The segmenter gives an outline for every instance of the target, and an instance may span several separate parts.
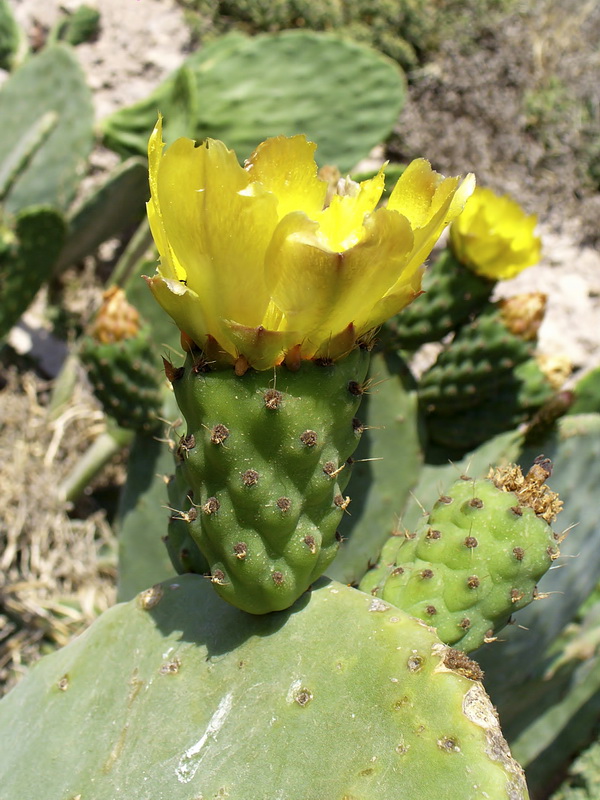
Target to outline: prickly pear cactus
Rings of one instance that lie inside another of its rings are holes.
[[[368,352],[359,348],[336,363],[303,362],[296,372],[280,366],[273,373],[249,371],[237,376],[232,368],[212,370],[198,350],[189,354],[184,367],[167,366],[178,404],[187,422],[187,432],[179,444],[179,456],[191,492],[184,508],[177,509],[210,566],[212,583],[221,596],[248,612],[261,614],[288,607],[327,567],[339,548],[338,524],[350,501],[343,493],[351,472],[348,461],[358,443],[363,426],[353,421],[365,387],[363,383],[368,366]]]
[[[427,342],[438,341],[469,319],[470,315],[480,310],[489,299],[495,286],[495,282],[477,275],[462,264],[455,257],[448,247],[440,255],[425,271],[422,286],[424,293],[398,315],[384,325],[382,335],[384,345],[389,348],[405,350],[412,350]]]
[[[534,340],[545,310],[545,295],[536,294],[520,296],[489,305],[476,319],[462,328],[451,343],[440,354],[435,363],[422,377],[419,384],[419,400],[428,414],[447,415],[479,405],[504,385],[515,384],[514,368],[532,356],[535,347]]]
[[[326,579],[288,611],[255,618],[221,602],[202,577],[189,575],[153,587],[129,603],[112,608],[82,636],[38,665],[0,705],[0,799],[39,797],[39,775],[44,774],[44,800],[84,797],[112,800],[121,793],[130,800],[231,797],[257,800],[323,798],[427,800],[452,796],[467,800],[527,800],[522,771],[511,758],[491,705],[479,681],[480,673],[471,660],[441,644],[431,629],[380,600]]]
[[[513,466],[494,471],[487,480],[460,479],[438,499],[424,525],[414,534],[400,530],[384,547],[379,566],[367,574],[361,583],[361,589],[390,602],[434,626],[442,640],[467,652],[495,638],[495,633],[505,625],[512,614],[538,597],[536,584],[559,554],[558,537],[549,526],[563,504],[544,484],[551,471],[548,462],[540,459],[524,478],[519,468]]]
[[[145,431],[156,430],[162,401],[160,373],[156,361],[149,330],[141,326],[138,312],[128,303],[122,290],[114,287],[105,293],[104,301],[89,336],[85,337],[80,345],[79,354],[86,367],[95,392],[107,412],[121,427]]]
[[[42,285],[51,275],[66,235],[66,223],[61,213],[53,208],[35,206],[22,210],[10,224],[5,224],[0,217],[0,286],[2,286],[2,301],[0,305],[0,338],[7,334],[30,304]]]
[[[209,137],[221,139],[239,153],[251,153],[263,138],[276,135],[292,135],[301,131],[319,144],[318,157],[320,164],[337,164],[343,172],[352,169],[372,147],[387,138],[394,125],[405,98],[405,81],[402,71],[390,60],[370,48],[332,34],[304,30],[260,35],[249,38],[234,34],[222,37],[189,57],[185,63],[196,78],[197,97],[189,99],[197,105],[193,130],[169,130],[169,119],[182,119],[175,75],[171,77],[144,101],[113,114],[103,122],[105,143],[122,154],[146,154],[148,132],[156,121],[156,109],[160,108],[165,118],[166,142],[183,133],[199,140]],[[360,84],[361,90],[358,94],[355,87]]]
[[[70,204],[75,194],[87,158],[92,148],[94,116],[90,90],[75,56],[68,46],[57,44],[48,47],[29,59],[13,73],[0,89],[0,118],[10,120],[10,124],[0,126],[0,174],[9,164],[14,166],[13,174],[3,177],[5,208],[14,213],[26,207],[37,204],[51,205],[64,211]],[[28,144],[33,138],[37,144],[32,150]]]

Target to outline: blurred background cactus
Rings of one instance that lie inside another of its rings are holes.
[[[81,717],[93,707],[97,721],[85,732],[100,744],[75,770],[51,769],[48,797],[114,796],[116,784],[137,785],[138,734],[165,724],[164,707],[189,707],[189,720],[171,719],[138,768],[161,792],[188,800],[202,772],[220,777],[202,787],[205,796],[255,795],[269,764],[252,761],[239,743],[258,723],[274,732],[263,740],[286,776],[276,790],[304,799],[306,763],[314,763],[321,740],[313,732],[325,719],[328,733],[322,744],[353,779],[345,783],[323,768],[314,796],[376,796],[398,792],[398,770],[403,769],[402,796],[420,798],[424,762],[433,781],[426,795],[465,791],[459,759],[466,755],[490,797],[527,796],[517,769],[505,754],[490,765],[485,744],[499,733],[477,688],[481,671],[514,756],[524,767],[534,800],[590,800],[598,794],[597,740],[600,711],[598,528],[593,501],[600,477],[600,385],[597,371],[572,378],[570,358],[539,345],[539,329],[554,311],[545,284],[513,290],[509,279],[541,258],[534,220],[505,195],[483,188],[424,272],[424,294],[380,331],[359,416],[362,435],[347,491],[352,500],[339,526],[340,550],[322,581],[289,612],[253,619],[220,603],[205,575],[210,571],[184,517],[194,508],[193,490],[176,458],[185,429],[161,369],[161,356],[177,364],[183,360],[178,332],[156,309],[139,275],[153,273],[156,259],[143,217],[147,190],[145,144],[159,105],[166,119],[166,138],[217,136],[244,156],[268,134],[305,131],[316,140],[332,185],[394,131],[391,146],[353,174],[362,181],[388,155],[404,160],[415,108],[397,124],[405,102],[445,80],[428,60],[465,11],[463,3],[209,3],[184,1],[200,47],[149,95],[96,121],[77,54],[102,34],[104,8],[70,5],[36,43],[28,38],[8,3],[0,1],[0,67],[8,72],[0,91],[0,112],[12,122],[0,132],[0,335],[10,342],[2,351],[1,483],[5,494],[0,533],[0,678],[8,689],[27,671],[28,662],[64,645],[115,600],[131,601],[103,616],[84,638],[46,660],[0,705],[1,799],[40,792],[22,764],[77,749]],[[514,531],[533,516],[487,479],[490,467],[517,463],[525,476],[541,453],[554,464],[547,481],[565,503],[553,532],[535,513],[536,532],[514,542],[476,515],[506,504]],[[42,285],[46,287],[35,309],[60,356],[61,373],[13,350],[11,331]],[[561,93],[550,111],[543,81],[527,98],[528,126],[534,140],[543,124],[560,128]],[[57,737],[29,739],[24,726],[42,706]],[[299,770],[277,751],[282,726],[298,735]],[[494,595],[480,605],[483,586],[503,557]],[[593,152],[593,102],[575,126],[584,125]],[[145,769],[153,758],[172,765],[169,779]],[[486,725],[459,710],[481,700]],[[109,713],[121,707],[118,737],[107,734]],[[493,532],[490,557],[471,524]],[[100,140],[114,151],[96,176]],[[282,663],[281,652],[297,652],[300,640],[306,659]],[[422,616],[442,640],[395,609]],[[511,4],[490,2],[472,12],[481,16]],[[547,160],[565,145],[543,138]],[[356,752],[356,738],[373,743],[367,758]],[[478,47],[497,36],[486,22]],[[456,496],[468,522],[450,515]],[[229,767],[219,759],[240,747]],[[473,49],[464,30],[454,40]],[[189,607],[206,609],[210,624]],[[115,318],[127,334],[111,332]],[[339,711],[353,707],[351,724]],[[444,558],[432,552],[446,541]],[[452,709],[440,723],[439,707]],[[412,737],[421,725],[431,733]]]

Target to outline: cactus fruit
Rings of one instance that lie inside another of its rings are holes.
[[[66,232],[66,223],[61,213],[53,208],[32,206],[17,213],[14,223],[5,225],[0,218],[0,284],[2,288],[2,302],[0,306],[0,338],[6,335],[32,301],[40,287],[50,276],[64,241]]]
[[[445,249],[433,263],[424,271],[423,282],[424,293],[398,315],[384,325],[381,335],[384,346],[388,348],[412,350],[427,342],[437,341],[468,320],[469,316],[478,311],[488,302],[496,282],[478,276],[463,266],[453,255],[450,249]]]
[[[544,483],[551,471],[550,463],[541,456],[524,478],[519,467],[511,466],[492,471],[485,480],[461,479],[439,498],[427,520],[415,533],[399,532],[384,547],[379,566],[366,575],[360,587],[433,625],[443,641],[464,651],[470,651],[495,638],[496,632],[506,624],[512,614],[538,597],[536,583],[559,555],[559,537],[549,527],[563,504]]]
[[[431,629],[384,602],[325,578],[289,611],[254,618],[222,602],[202,577],[187,574],[141,593],[134,601],[111,608],[83,635],[39,664],[0,704],[0,799],[39,798],[40,774],[44,774],[44,800],[64,800],[77,797],[111,800],[121,795],[130,800],[212,798],[267,800],[299,800],[333,798],[428,800],[455,797],[464,800],[527,800],[522,771],[511,757],[491,705],[478,679],[482,674],[470,659],[442,645]]]
[[[79,354],[86,367],[95,392],[107,412],[122,427],[136,430],[149,431],[156,429],[162,400],[159,372],[155,363],[154,353],[148,329],[141,327],[138,312],[128,303],[122,290],[114,287],[104,293],[104,301],[89,335],[82,341]]]
[[[513,297],[488,306],[480,316],[460,329],[452,342],[441,352],[433,366],[424,373],[419,384],[419,398],[422,406],[428,414],[447,415],[477,406],[498,391],[503,385],[515,383],[514,368],[532,356],[535,336],[542,320],[545,307],[545,295],[538,293]]]
[[[367,385],[363,384],[369,359],[366,350],[358,348],[336,363],[302,361],[297,372],[278,366],[272,373],[250,370],[239,376],[231,367],[212,370],[200,350],[191,350],[183,367],[165,366],[188,427],[177,449],[192,500],[179,512],[188,522],[190,533],[209,563],[212,581],[219,595],[242,609],[259,614],[288,607],[327,568],[339,546],[336,529],[350,500],[342,494],[351,473],[349,463],[363,428],[354,416]]]

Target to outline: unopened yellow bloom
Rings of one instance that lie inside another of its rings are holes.
[[[391,194],[387,208],[377,208],[384,186],[384,172],[360,184],[342,180],[340,192],[324,207],[328,184],[318,178],[314,157],[315,145],[302,136],[271,138],[260,145],[242,168],[233,153],[220,141],[208,139],[198,146],[190,139],[178,139],[164,153],[160,120],[148,142],[151,197],[148,206],[149,223],[160,255],[159,273],[148,281],[153,293],[181,330],[202,348],[211,336],[223,353],[235,359],[242,355],[257,370],[279,364],[292,350],[298,358],[339,357],[353,347],[357,339],[406,306],[420,292],[421,266],[446,225],[458,216],[474,186],[474,179],[442,178],[422,159],[410,164]]]
[[[541,241],[534,233],[537,222],[536,215],[527,215],[518,203],[507,196],[499,196],[489,189],[477,187],[469,199],[463,212],[450,228],[450,244],[456,259],[479,275],[494,280],[509,279],[514,277],[524,269],[539,262],[541,251]]]

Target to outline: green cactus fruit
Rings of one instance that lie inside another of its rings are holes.
[[[435,504],[428,518],[415,534],[400,531],[384,545],[379,566],[366,575],[360,587],[435,626],[442,641],[467,652],[494,638],[496,632],[508,622],[512,614],[538,597],[536,583],[559,555],[558,538],[549,525],[563,505],[544,483],[550,472],[549,462],[541,457],[524,478],[519,467],[511,466],[493,471],[488,479],[477,480],[466,478],[457,481]]]
[[[304,134],[319,145],[316,155],[319,165],[335,164],[344,172],[350,170],[376,145],[387,138],[393,128],[406,97],[405,77],[396,64],[375,50],[331,33],[298,30],[247,37],[233,33],[205,45],[184,62],[184,69],[189,69],[196,80],[187,80],[181,72],[171,76],[143,101],[114,113],[102,122],[105,144],[123,155],[146,155],[148,135],[156,121],[158,107],[164,116],[166,143],[183,134],[199,140],[209,137],[221,139],[237,153],[251,153],[259,143],[270,136]],[[187,117],[193,121],[193,128],[183,131],[181,122]],[[187,103],[195,107],[196,113],[184,114],[182,107]],[[195,86],[195,96],[190,96],[190,87]]]
[[[2,302],[0,306],[0,338],[6,335],[30,304],[43,283],[50,278],[66,234],[66,223],[61,213],[52,208],[34,206],[23,210],[17,215],[14,221],[5,225],[0,218],[0,286],[2,286]]]
[[[503,383],[492,397],[484,398],[480,404],[467,410],[458,412],[450,416],[431,414],[427,417],[427,431],[432,442],[452,450],[454,454],[461,454],[478,446],[499,433],[510,430],[532,418],[535,412],[555,397],[556,391],[536,359],[531,358],[515,367],[512,373],[512,379]]]
[[[511,298],[488,306],[481,315],[459,330],[454,339],[439,355],[435,363],[422,376],[419,385],[419,398],[422,408],[429,414],[447,415],[478,406],[483,400],[497,392],[504,384],[514,383],[514,368],[532,356],[534,347],[534,340],[545,310],[545,295],[537,293]]]
[[[149,432],[155,430],[160,423],[158,417],[162,403],[161,378],[148,328],[140,326],[139,314],[127,301],[122,290],[114,287],[105,292],[103,305],[89,334],[80,343],[79,356],[87,369],[95,393],[109,415],[122,427]]]
[[[148,589],[131,602],[111,608],[84,634],[37,665],[0,704],[0,799],[40,798],[40,775],[44,775],[43,800],[91,799],[178,800],[229,798],[233,800],[382,800],[439,800],[451,797],[463,800],[526,800],[528,796],[522,771],[511,757],[492,707],[478,679],[482,674],[466,656],[442,645],[431,629],[385,603],[339,583],[323,579],[289,611],[254,618],[222,602],[201,576],[185,575]]]
[[[94,115],[91,95],[82,70],[71,48],[61,43],[47,47],[27,60],[13,73],[0,89],[0,118],[11,122],[0,126],[0,173],[5,178],[0,183],[4,190],[4,207],[12,213],[33,205],[49,205],[65,211],[73,200],[94,140]],[[14,164],[16,170],[7,183],[4,173],[5,162]],[[39,140],[39,145],[32,150],[30,143]]]
[[[359,347],[338,362],[302,362],[295,372],[283,366],[266,373],[249,370],[239,376],[232,367],[213,370],[199,351],[189,352],[184,368],[166,364],[168,377],[172,380],[176,398],[187,424],[187,433],[181,440],[178,453],[192,494],[180,516],[189,519],[189,532],[210,564],[211,580],[219,594],[233,604],[252,613],[260,614],[289,607],[327,567],[339,549],[337,527],[350,499],[342,495],[350,475],[349,459],[358,443],[363,426],[354,418],[362,394],[369,386],[363,383],[368,367],[369,353]]]
[[[164,540],[173,566],[178,574],[192,573],[201,575],[210,573],[210,567],[191,535],[189,523],[189,512],[182,512],[178,510],[190,506],[190,498],[192,494],[192,490],[188,484],[184,465],[180,462],[177,466],[174,473],[168,477],[167,486],[170,515],[168,525],[168,532]]]
[[[462,324],[467,321],[470,315],[477,312],[487,303],[495,286],[494,282],[476,275],[459,262],[447,247],[440,255],[425,271],[422,286],[424,293],[383,326],[381,336],[384,346],[389,349],[412,350],[427,342],[438,341]]]

